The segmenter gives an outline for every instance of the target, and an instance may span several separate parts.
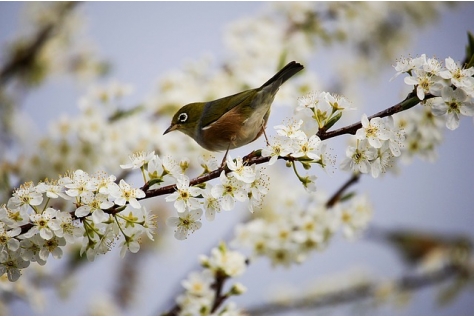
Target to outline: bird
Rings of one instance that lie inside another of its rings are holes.
[[[254,141],[264,134],[268,145],[268,140],[265,133],[266,126],[270,113],[272,103],[281,85],[305,67],[299,63],[291,61],[260,87],[243,91],[235,94],[211,101],[191,103],[180,108],[174,115],[169,126],[162,135],[177,130],[191,137],[203,148],[210,151],[226,151],[221,166],[223,167],[229,150],[241,147]]]

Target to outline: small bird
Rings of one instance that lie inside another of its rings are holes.
[[[271,105],[280,86],[304,67],[293,60],[260,87],[208,102],[200,102],[188,104],[179,109],[173,117],[170,125],[164,134],[177,130],[186,134],[192,138],[202,147],[210,151],[226,151],[221,167],[224,165],[229,150],[243,146],[252,142],[263,134],[270,114]]]

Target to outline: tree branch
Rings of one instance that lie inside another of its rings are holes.
[[[6,63],[0,71],[0,85],[4,85],[9,79],[23,70],[28,69],[34,63],[47,41],[53,36],[55,31],[59,28],[69,12],[76,7],[79,2],[66,2],[63,6],[57,13],[60,17],[57,22],[52,22],[45,25],[37,32],[32,41],[21,50],[17,51],[13,57],[8,61]]]
[[[213,287],[215,291],[214,303],[211,312],[212,313],[218,309],[227,298],[229,296],[222,295],[222,287],[225,281],[229,277],[221,276],[217,273]],[[346,190],[352,185],[358,182],[361,176],[355,173],[347,182],[342,185],[328,201],[325,206],[329,208],[335,205],[340,199],[343,195]],[[165,315],[175,316],[179,314],[180,309],[179,305],[175,304]],[[248,259],[247,264],[251,263]]]
[[[374,118],[379,117],[381,118],[395,114],[409,109],[415,106],[421,102],[416,95],[416,91],[412,91],[403,101],[373,115],[367,118],[370,119]],[[317,134],[321,140],[332,138],[341,135],[346,134],[350,134],[354,135],[358,129],[362,127],[361,121],[351,125],[345,126],[345,127],[327,132],[323,131],[319,131]],[[424,98],[427,100],[434,97],[433,95],[429,94]]]
[[[369,117],[369,119],[376,117],[386,117],[404,111],[417,105],[420,101],[413,90],[406,99],[399,103]],[[327,132],[319,131],[317,134],[321,140],[329,139],[344,134],[355,134],[357,129],[361,127],[361,121],[347,126],[342,128]],[[140,188],[145,192],[145,197],[137,200],[141,200],[169,194],[175,192],[177,188],[176,184],[168,185],[151,191],[149,182]],[[228,174],[231,170],[225,166],[190,180],[189,186],[195,186],[209,181],[218,178],[223,170]],[[271,158],[270,156],[261,156],[261,149],[250,153],[243,157],[244,162],[249,166],[256,164],[257,165],[269,162]],[[353,176],[346,187],[342,189],[340,193],[336,193],[332,199],[327,203],[328,207],[335,204],[344,190],[359,179]],[[122,206],[115,205],[104,211],[110,214],[115,214],[123,210]],[[289,155],[284,157],[278,157],[279,160],[292,161],[297,160]],[[23,234],[32,227],[32,223],[21,226]],[[429,93],[424,100],[435,97]],[[77,219],[73,211],[70,213],[73,219]]]
[[[375,298],[378,292],[384,283],[367,283],[333,292],[328,293],[320,297],[308,297],[295,300],[289,304],[285,304],[274,302],[247,308],[247,314],[255,316],[258,315],[267,315],[278,314],[287,311],[295,311],[305,309],[312,309],[349,303],[371,298]],[[409,275],[403,276],[398,279],[394,280],[394,285],[398,291],[404,292],[417,290],[437,284],[463,274],[464,268],[451,264],[441,269],[423,274]]]
[[[369,117],[369,120],[376,117],[386,117],[409,109],[417,105],[420,101],[414,92],[411,92],[406,99],[399,103]],[[357,130],[361,127],[361,122],[359,122],[346,126],[342,128],[327,132],[323,132],[321,131],[317,133],[321,140],[329,139],[344,134],[355,134]],[[176,189],[176,185],[175,184],[162,187],[155,190],[149,190],[148,184],[146,184],[141,188],[146,194],[145,198],[149,198],[173,193]],[[223,170],[227,173],[231,171],[226,167],[224,168],[220,168],[196,178],[190,180],[190,186],[194,186],[209,181],[218,177]],[[262,164],[270,161],[271,156],[264,157],[260,155],[260,151],[253,151],[243,158],[247,165]],[[295,161],[296,159],[290,156],[278,157],[279,160],[291,161]],[[432,98],[435,96],[428,94],[424,100]]]

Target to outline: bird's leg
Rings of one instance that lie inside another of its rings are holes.
[[[262,127],[263,133],[266,140],[266,141],[267,146],[271,146],[270,145],[268,138],[266,134],[265,127]]]
[[[262,120],[261,129],[262,133],[259,134],[259,136],[263,133],[264,136],[266,141],[266,145],[269,146],[270,144],[268,138],[266,134],[266,121],[264,120]]]
[[[229,145],[229,146],[226,151],[221,163],[220,168],[221,169],[223,169],[225,165],[227,156],[229,150],[230,144]]]
[[[231,139],[227,148],[221,164],[220,169],[223,169],[226,162],[226,159],[231,145],[235,140],[236,137],[234,135]]]

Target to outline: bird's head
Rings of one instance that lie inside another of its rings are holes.
[[[171,124],[168,128],[163,134],[166,134],[172,131],[177,130],[182,132],[195,139],[196,129],[204,109],[205,103],[192,103],[184,106],[177,111],[174,115],[172,119]]]

